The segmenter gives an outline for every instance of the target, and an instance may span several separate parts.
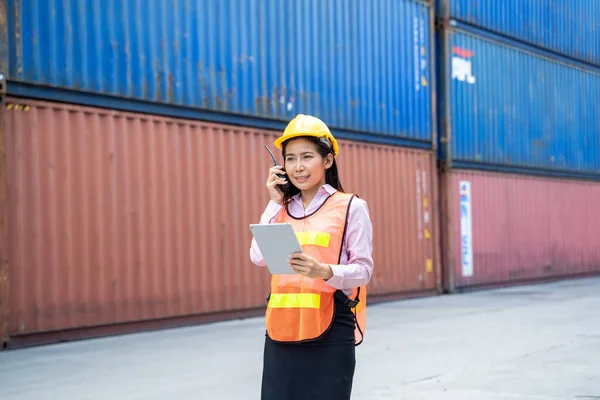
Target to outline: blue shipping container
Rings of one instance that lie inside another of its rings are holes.
[[[116,0],[8,0],[10,63],[9,78],[15,87],[46,86],[159,103],[261,118],[269,120],[288,121],[298,113],[309,113],[323,118],[331,127],[343,130],[363,132],[365,136],[377,136],[423,141],[431,147],[432,133],[431,113],[432,89],[430,82],[431,24],[430,8],[420,2],[404,0],[318,0],[180,0],[176,1]]]
[[[451,18],[502,34],[574,58],[600,66],[600,0],[441,0],[437,0],[437,13],[440,17]]]
[[[600,174],[600,113],[598,108],[600,96],[600,70],[563,63],[532,49],[514,47],[515,43],[503,42],[465,32],[446,30],[437,36],[441,41],[440,104],[438,108],[440,115],[440,158],[457,166],[473,163],[495,166],[596,175]]]

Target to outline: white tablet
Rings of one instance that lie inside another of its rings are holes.
[[[297,274],[288,264],[288,257],[293,253],[303,252],[292,226],[289,224],[285,223],[283,224],[250,224],[250,228],[253,235],[262,254],[266,264],[271,274]]]

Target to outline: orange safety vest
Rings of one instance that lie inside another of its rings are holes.
[[[291,275],[273,275],[271,279],[271,289],[266,314],[266,324],[268,336],[274,341],[287,342],[303,342],[318,339],[332,326],[334,312],[334,296],[344,300],[346,305],[350,306],[355,317],[355,345],[362,343],[366,321],[366,286],[355,288],[350,296],[326,284],[324,280],[309,278],[299,274]],[[274,220],[278,223],[288,223],[292,225],[304,253],[325,264],[339,264],[340,260],[347,220],[348,209],[354,196],[340,192],[336,192],[328,198],[316,212],[305,217],[297,218],[290,216],[285,206]]]

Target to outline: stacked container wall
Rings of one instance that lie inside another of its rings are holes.
[[[443,240],[443,253],[444,265],[448,268],[445,285],[451,289],[523,282],[530,280],[544,280],[600,273],[600,247],[597,242],[600,237],[600,215],[596,211],[600,194],[600,182],[581,181],[473,171],[450,171],[442,176],[444,216],[446,227]]]
[[[518,169],[528,172],[547,171],[568,176],[600,176],[600,113],[596,112],[600,94],[600,70],[549,58],[547,54],[506,41],[501,41],[491,37],[448,29],[439,33],[441,74],[439,78],[440,90],[440,157],[446,163],[455,167],[468,167],[481,166],[494,169]]]
[[[432,93],[430,60],[431,44],[431,8],[422,2],[407,0],[375,0],[366,2],[341,0],[299,1],[262,0],[152,1],[141,7],[139,0],[101,1],[8,0],[11,92],[15,95],[149,113],[265,127],[274,121],[288,121],[300,112],[322,117],[345,138],[401,144],[406,140],[418,147],[431,148],[432,137],[431,114]],[[240,117],[261,120],[251,122]]]
[[[251,264],[249,257],[251,234],[248,225],[258,221],[269,200],[263,183],[272,161],[263,146],[271,145],[279,132],[260,130],[101,109],[16,99],[8,105],[8,214],[9,218],[8,259],[11,268],[9,330],[13,343],[44,332],[57,335],[70,330],[186,316],[194,316],[264,307],[269,288],[269,272]],[[397,147],[342,141],[339,159],[342,184],[368,202],[374,229],[374,274],[368,289],[371,297],[415,292],[434,293],[438,286],[435,267],[434,192],[434,162],[431,152]]]
[[[7,195],[6,140],[7,130],[5,105],[6,97],[6,78],[8,70],[8,56],[6,8],[6,2],[0,0],[0,350],[8,340],[9,291],[9,266],[7,260],[8,247],[7,224]]]
[[[445,19],[454,19],[464,23],[492,31],[566,56],[600,66],[600,2],[596,0],[471,0],[437,0],[437,15]]]

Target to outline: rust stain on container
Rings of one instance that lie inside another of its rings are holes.
[[[600,236],[600,215],[595,211],[600,195],[600,183],[494,173],[464,171],[453,171],[444,174],[444,199],[447,203],[444,210],[444,219],[447,226],[443,248],[446,267],[450,273],[448,281],[453,287],[481,286],[600,273],[600,248],[597,241]],[[470,184],[470,218],[463,218],[463,224],[461,228],[461,204],[458,191],[462,181]],[[464,242],[460,239],[471,227],[472,251],[468,250],[468,234]],[[463,261],[471,259],[472,267],[463,268]],[[472,274],[464,272],[472,268]]]
[[[12,266],[9,334],[16,335],[251,309],[264,306],[270,280],[267,270],[254,266],[249,259],[251,236],[248,225],[258,221],[269,199],[263,182],[271,161],[263,146],[270,146],[279,133],[221,125],[44,102],[28,101],[29,112],[8,111],[8,184],[10,188],[8,258]],[[429,152],[342,141],[339,159],[343,185],[368,201],[374,226],[375,270],[369,293],[382,295],[435,289],[436,277],[429,260],[435,259],[435,230],[430,218],[422,200],[432,192],[432,165]],[[425,229],[434,235],[429,239],[424,235]]]

